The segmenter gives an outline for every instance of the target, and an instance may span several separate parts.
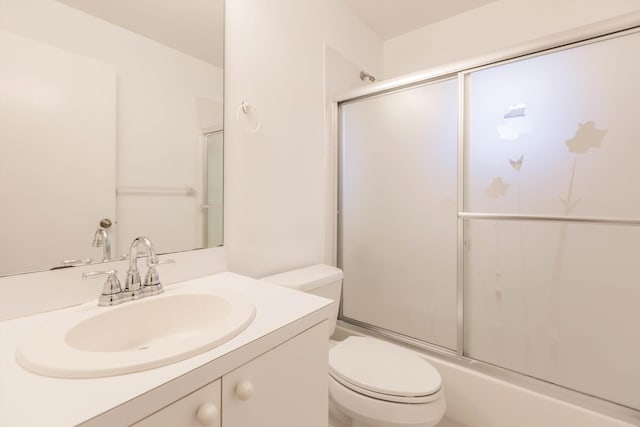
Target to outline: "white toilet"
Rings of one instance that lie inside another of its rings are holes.
[[[440,422],[446,407],[441,378],[437,370],[414,352],[375,338],[351,336],[340,342],[333,342],[329,352],[329,374],[330,420],[332,427],[434,427]],[[343,276],[341,269],[326,265],[316,265],[267,277],[261,279],[271,283],[307,292],[334,300],[329,336],[333,334],[336,323]]]

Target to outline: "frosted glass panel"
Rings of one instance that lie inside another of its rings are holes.
[[[457,80],[449,80],[347,104],[341,107],[342,129],[342,193],[341,220],[342,232],[341,262],[345,275],[343,297],[343,315],[347,317],[452,349],[456,347],[456,230]]]
[[[206,135],[206,154],[207,158],[206,165],[207,169],[206,174],[207,207],[206,214],[206,228],[207,232],[206,241],[206,247],[215,247],[223,245],[223,131],[217,131]]]
[[[466,94],[467,164],[465,207],[466,211],[584,216],[640,217],[640,192],[636,191],[640,178],[640,129],[637,108],[640,92],[640,35],[636,33],[471,73],[467,78],[468,89]]]
[[[465,355],[549,381],[576,390],[640,409],[640,331],[640,289],[638,285],[640,228],[617,226],[524,222],[476,221],[466,221],[465,236]]]

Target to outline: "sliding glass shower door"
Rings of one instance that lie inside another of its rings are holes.
[[[203,135],[203,198],[202,202],[203,216],[203,244],[204,248],[221,246],[223,242],[223,180],[224,176],[223,169],[223,160],[224,154],[223,133],[222,129],[216,131],[208,132]]]
[[[622,404],[640,409],[640,226],[640,129],[637,103],[640,96],[640,34],[634,33],[472,72],[465,74],[465,110],[464,253],[464,355]]]
[[[345,273],[342,313],[345,320],[424,347],[437,347],[466,359],[528,376],[640,411],[640,130],[638,102],[640,98],[640,32],[636,29],[496,64],[460,71],[454,76],[343,102],[340,106],[341,171],[340,218],[340,264]]]
[[[341,105],[342,136],[341,263],[345,274],[342,316],[451,349],[456,349],[456,224],[457,80],[450,79]]]

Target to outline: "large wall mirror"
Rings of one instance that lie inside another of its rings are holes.
[[[0,276],[122,258],[135,236],[144,235],[152,238],[160,254],[222,245],[223,53],[224,0],[0,0]]]

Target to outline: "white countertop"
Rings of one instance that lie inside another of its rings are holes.
[[[138,420],[152,409],[157,409],[202,386],[327,318],[329,314],[330,300],[276,286],[250,278],[226,272],[187,281],[166,287],[164,294],[149,298],[155,298],[182,293],[205,292],[212,289],[227,288],[248,296],[256,305],[256,316],[251,325],[236,337],[209,351],[166,366],[136,373],[96,379],[64,379],[39,376],[24,369],[16,362],[15,353],[23,337],[35,328],[44,328],[62,318],[89,310],[100,310],[93,302],[61,310],[0,322],[0,426],[71,426],[81,424],[92,426],[124,424]]]

